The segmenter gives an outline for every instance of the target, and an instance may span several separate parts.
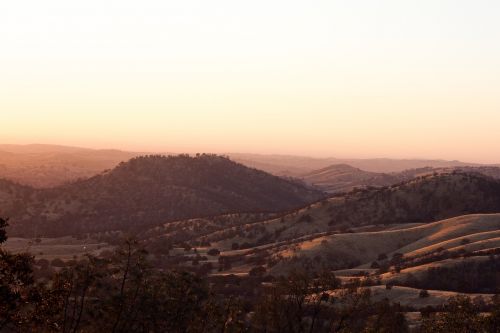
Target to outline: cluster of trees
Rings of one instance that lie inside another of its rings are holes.
[[[419,329],[420,333],[495,333],[500,332],[500,297],[494,296],[492,309],[490,315],[484,315],[481,311],[481,307],[471,301],[468,297],[462,296],[458,296],[451,299],[442,311],[430,313],[426,311],[422,311],[422,322]]]
[[[269,219],[273,217],[273,214],[265,213],[235,213],[202,218],[191,219],[172,222],[142,231],[136,236],[140,239],[148,239],[148,242],[154,242],[156,238],[161,237],[161,243],[166,241],[172,244],[180,244],[188,241],[195,246],[210,246],[210,241],[218,241],[214,238],[214,234],[223,229],[225,233],[232,232],[235,236],[238,230],[242,228],[241,226],[246,224]],[[208,235],[212,237],[209,241],[204,237]],[[226,234],[221,239],[228,238]]]
[[[448,267],[435,267],[429,268],[424,276],[418,279],[411,278],[401,283],[411,287],[420,288],[426,288],[436,290],[448,290],[467,293],[500,293],[500,283],[499,279],[500,273],[500,255],[490,255],[483,261],[478,260],[472,261],[466,261],[460,262],[455,265]]]

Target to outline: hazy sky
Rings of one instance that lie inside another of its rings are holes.
[[[172,151],[255,152],[347,157],[424,157],[500,163],[500,1],[471,0],[317,1],[162,0],[157,1],[103,0],[67,1],[14,0],[0,3],[0,143],[54,143],[92,147]]]

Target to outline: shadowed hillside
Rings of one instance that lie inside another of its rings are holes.
[[[330,225],[340,222],[361,225],[368,221],[372,224],[389,224],[405,222],[427,222],[449,217],[473,213],[483,213],[500,211],[500,181],[478,174],[454,172],[450,174],[432,175],[415,179],[402,184],[373,191],[360,191],[347,198],[342,206],[332,208]]]
[[[475,213],[494,213],[500,211],[500,181],[483,175],[454,172],[449,174],[430,175],[389,187],[360,190],[332,197],[303,209],[286,214],[281,217],[240,227],[234,227],[219,231],[199,239],[202,242],[215,242],[219,247],[228,248],[234,243],[244,244],[248,247],[270,244],[274,242],[288,241],[307,236],[330,232],[346,231],[350,228],[365,227],[376,228],[385,225],[421,222],[425,223],[456,216]]]
[[[0,196],[5,198],[2,203],[2,213],[11,217],[11,235],[64,235],[85,233],[95,231],[139,229],[156,224],[180,219],[240,212],[275,212],[299,207],[322,198],[323,194],[297,183],[282,179],[257,170],[245,167],[226,158],[213,155],[200,155],[196,157],[183,155],[172,157],[156,156],[140,157],[121,164],[113,170],[91,178],[55,188],[37,190],[5,182],[0,191]]]

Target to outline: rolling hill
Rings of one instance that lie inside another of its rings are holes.
[[[498,281],[500,270],[500,214],[475,214],[461,216],[435,222],[418,225],[400,225],[396,227],[386,226],[376,231],[353,230],[349,232],[316,235],[244,249],[222,251],[223,260],[232,263],[221,274],[227,275],[234,274],[243,276],[257,267],[271,275],[278,276],[294,271],[320,272],[325,269],[335,271],[335,275],[346,284],[357,282],[369,288],[380,297],[387,297],[393,301],[400,301],[417,308],[429,305],[435,306],[444,304],[449,296],[458,293],[465,293],[473,298],[478,297],[486,301],[500,292]],[[429,289],[429,296],[419,296],[421,289]],[[211,245],[216,248],[222,249],[221,243]]]
[[[142,230],[146,227],[175,220],[232,213],[253,212],[276,212],[296,208],[318,200],[324,197],[323,193],[298,183],[283,179],[233,162],[226,158],[213,155],[201,155],[194,157],[183,155],[171,157],[157,155],[136,158],[121,164],[112,170],[88,179],[48,189],[34,189],[7,181],[0,182],[1,215],[11,217],[10,234],[15,235],[58,236],[112,230]]]
[[[276,252],[275,256],[286,258],[294,258],[294,264],[301,264],[321,262],[335,269],[340,269],[359,266],[360,269],[370,270],[371,264],[384,254],[389,259],[397,253],[402,254],[405,261],[411,266],[416,262],[415,267],[404,269],[396,275],[387,272],[383,279],[400,279],[401,275],[410,271],[421,271],[421,266],[416,260],[438,252],[448,251],[460,253],[464,251],[472,253],[477,251],[500,248],[500,214],[460,216],[440,221],[407,228],[387,229],[371,232],[363,232],[345,233],[322,236],[306,241],[296,243],[292,250],[286,249]],[[278,271],[288,264],[284,259],[274,269]],[[439,258],[431,262],[440,262]]]
[[[475,213],[493,213],[500,212],[500,181],[483,175],[455,172],[443,174],[433,174],[388,187],[360,190],[337,195],[299,210],[292,211],[279,217],[242,226],[235,226],[206,235],[193,241],[205,243],[209,242],[220,248],[230,248],[233,243],[243,244],[247,247],[261,246],[278,242],[287,242],[303,237],[314,237],[319,234],[341,232],[360,227],[372,230],[382,229],[391,225],[414,223],[427,223],[446,218]]]
[[[388,186],[402,181],[402,178],[395,174],[390,174],[370,172],[355,168],[346,164],[337,164],[318,170],[306,174],[301,177],[305,182],[318,187],[325,191],[330,193],[347,192],[359,187],[378,186]]]
[[[409,169],[411,174],[415,169],[456,168],[466,168],[480,165],[458,161],[403,159],[354,159],[320,158],[280,155],[238,154],[232,153],[227,155],[233,160],[246,166],[259,169],[275,175],[300,178],[310,177],[314,180],[321,180],[321,185],[333,192],[349,190],[356,186],[370,186],[372,181],[374,185],[388,185],[393,177],[405,176],[396,174]],[[80,179],[85,179],[96,175],[134,157],[144,155],[144,153],[107,149],[94,149],[66,146],[40,144],[18,145],[0,144],[0,178],[8,179],[22,184],[40,188],[54,187]],[[335,179],[341,175],[332,174],[333,179],[329,181],[322,173],[329,168],[335,169],[337,165],[348,165],[365,172],[351,170],[346,172],[354,174],[352,180],[339,180],[344,184],[337,184]],[[485,173],[490,172],[498,174],[493,166],[483,166]],[[362,178],[357,180],[356,175]],[[400,180],[410,179],[407,177]]]

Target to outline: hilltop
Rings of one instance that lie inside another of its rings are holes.
[[[35,189],[5,181],[0,184],[0,194],[4,199],[1,214],[11,217],[11,235],[68,235],[111,230],[141,230],[146,227],[175,220],[232,213],[253,212],[276,212],[296,208],[318,200],[324,196],[321,192],[292,181],[273,176],[261,171],[249,168],[223,157],[212,155],[199,155],[195,157],[184,155],[170,157],[156,155],[135,158],[119,165],[114,169],[84,180],[48,189]]]

